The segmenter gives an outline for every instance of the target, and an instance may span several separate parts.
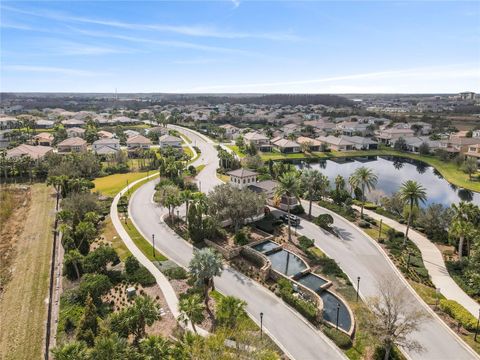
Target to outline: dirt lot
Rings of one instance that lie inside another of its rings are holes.
[[[19,205],[2,227],[1,242],[1,251],[10,248],[8,252],[10,261],[11,278],[4,288],[0,302],[0,321],[2,330],[0,332],[0,359],[38,359],[42,356],[44,331],[46,316],[46,299],[48,295],[48,287],[49,269],[53,238],[52,233],[52,227],[54,215],[54,199],[51,189],[42,184],[36,184],[24,193],[17,205]]]

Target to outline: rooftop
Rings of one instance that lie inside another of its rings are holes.
[[[229,172],[227,173],[228,175],[242,178],[243,177],[254,176],[258,175],[258,173],[247,169],[241,168]]]

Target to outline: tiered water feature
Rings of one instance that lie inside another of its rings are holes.
[[[323,319],[328,322],[333,326],[337,326],[337,315],[338,317],[338,328],[351,335],[353,328],[353,323],[352,314],[348,307],[342,299],[330,291],[326,289],[331,283],[325,279],[311,272],[309,267],[304,260],[295,254],[282,248],[279,244],[269,240],[263,242],[253,245],[252,248],[262,254],[271,261],[272,269],[284,275],[294,282],[294,290],[295,288],[295,282],[299,283],[319,295],[323,302]]]

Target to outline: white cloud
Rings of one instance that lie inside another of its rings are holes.
[[[158,40],[146,38],[139,36],[130,36],[110,33],[104,32],[84,30],[80,29],[73,28],[71,29],[87,36],[107,38],[115,39],[138,43],[145,43],[155,45],[178,48],[183,48],[190,49],[213,52],[237,54],[240,55],[253,55],[252,52],[239,49],[236,49],[221,47],[205,45],[190,42],[174,40]]]
[[[240,4],[240,0],[231,0],[232,4],[233,2],[234,8],[238,8]]]
[[[213,38],[236,39],[253,38],[280,41],[299,41],[303,39],[289,32],[247,32],[231,31],[224,29],[219,29],[211,26],[199,25],[179,25],[157,24],[144,24],[102,19],[98,19],[82,17],[56,12],[48,11],[31,11],[3,5],[2,9],[29,15],[47,18],[58,21],[65,22],[87,23],[122,29],[134,30],[151,31],[166,32],[195,37],[208,37]],[[235,8],[239,6],[240,0],[232,0]]]
[[[58,74],[72,76],[95,76],[104,75],[107,73],[100,73],[86,70],[66,68],[60,67],[38,66],[24,65],[6,65],[1,68],[4,70],[18,72],[22,72],[47,73]]]
[[[422,92],[428,89],[432,92],[441,91],[440,89],[462,89],[469,84],[476,84],[472,90],[479,90],[480,78],[480,69],[476,64],[472,65],[464,65],[435,66],[427,68],[419,68],[392,70],[343,75],[311,79],[272,82],[214,85],[210,85],[195,87],[189,90],[193,92],[200,91],[221,91],[264,92],[311,92],[354,93],[409,92]]]

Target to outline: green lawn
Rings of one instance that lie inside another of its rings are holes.
[[[99,178],[97,178],[93,181],[95,185],[94,191],[99,192],[104,195],[113,197],[122,189],[127,186],[127,180],[129,184],[150,174],[154,174],[154,170],[149,172],[135,172],[119,174],[115,174]]]
[[[125,221],[122,221],[123,226],[135,244],[144,254],[150,261],[164,261],[168,259],[157,250],[154,258],[152,246],[149,241],[146,240],[139,232],[133,224],[129,218],[125,225]]]
[[[284,154],[276,152],[266,153],[261,153],[262,160],[280,160],[297,159],[314,158],[323,159],[343,157],[368,156],[379,156],[386,155],[395,156],[412,159],[424,162],[429,165],[435,168],[446,180],[455,185],[463,188],[478,192],[480,192],[480,182],[477,182],[469,180],[469,176],[458,168],[454,163],[444,161],[436,157],[429,155],[424,155],[401,152],[391,149],[378,149],[380,150],[358,151],[354,151],[340,152],[336,151],[326,152],[315,152],[311,155],[301,153],[295,154]]]
[[[227,147],[233,151],[234,151],[236,155],[240,158],[242,158],[246,156],[246,154],[242,152],[238,146],[234,145],[226,145],[226,147]]]

